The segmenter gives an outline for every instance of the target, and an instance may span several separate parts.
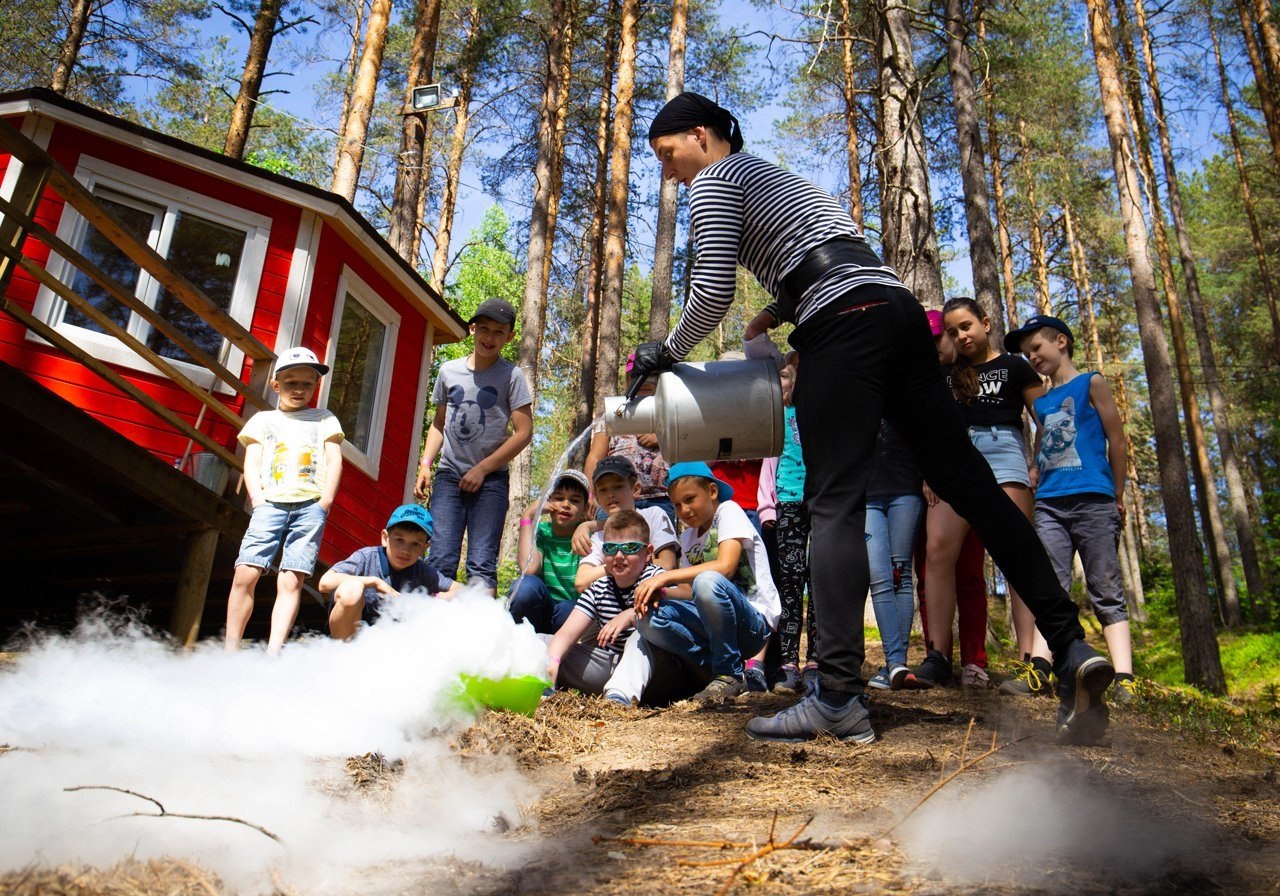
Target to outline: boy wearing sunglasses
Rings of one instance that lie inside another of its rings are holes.
[[[681,537],[682,565],[677,570],[664,571],[638,584],[635,593],[636,627],[644,640],[714,675],[706,687],[692,698],[696,701],[723,700],[737,696],[748,688],[745,680],[746,660],[761,657],[781,612],[779,596],[770,573],[762,539],[740,506],[732,501],[733,487],[715,477],[706,462],[681,462],[670,467],[667,486],[677,514],[686,527]]]
[[[636,508],[636,497],[639,492],[637,473],[631,461],[625,457],[616,455],[603,458],[597,463],[592,475],[595,501],[606,514],[611,515],[622,510],[635,511],[645,519],[650,534],[648,538],[653,548],[653,563],[665,569],[671,569],[676,566],[678,554],[675,530],[669,517],[660,507]],[[575,586],[580,593],[606,573],[606,558],[601,549],[602,539],[602,523],[597,520],[581,523],[573,539],[573,549],[581,558],[575,577]]]
[[[548,646],[548,673],[553,685],[572,687],[589,694],[604,694],[633,629],[635,615],[633,594],[639,583],[664,571],[654,564],[649,525],[636,510],[619,510],[607,518],[603,526],[600,549],[604,558],[603,575],[594,581],[578,599],[573,609]],[[593,628],[596,636],[588,637]]]

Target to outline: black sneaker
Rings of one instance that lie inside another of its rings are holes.
[[[779,676],[773,687],[773,692],[781,694],[795,694],[803,688],[799,669],[793,665],[785,665],[781,667]]]
[[[810,694],[793,706],[770,717],[757,717],[749,721],[746,727],[747,734],[755,739],[789,742],[800,742],[814,739],[821,734],[826,734],[845,742],[868,744],[875,741],[876,737],[871,725],[864,695],[853,696],[842,706],[833,707],[822,702],[816,694]]]
[[[1068,648],[1065,659],[1058,669],[1060,706],[1059,715],[1058,738],[1060,744],[1081,745],[1095,744],[1105,735],[1109,722],[1109,713],[1103,696],[1116,676],[1113,664],[1083,641],[1075,641]]]
[[[1023,662],[1019,661],[1014,663],[1014,675],[1001,683],[997,689],[1000,694],[1025,697],[1050,696],[1053,692],[1050,679],[1050,672],[1033,661]]]
[[[950,687],[956,683],[951,660],[940,651],[931,648],[927,652],[925,660],[917,668],[914,673],[916,681],[925,688],[934,687]]]
[[[724,701],[738,696],[744,692],[747,687],[744,680],[730,675],[721,675],[715,677],[700,691],[690,699],[695,702]]]

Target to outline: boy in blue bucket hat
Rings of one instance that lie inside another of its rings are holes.
[[[360,549],[328,570],[319,581],[319,591],[331,597],[329,624],[331,638],[347,640],[353,637],[360,621],[373,625],[379,617],[383,599],[398,597],[401,593],[418,591],[448,597],[460,590],[460,586],[427,564],[423,558],[435,529],[430,512],[418,504],[404,504],[394,510],[381,534],[381,544]]]
[[[715,476],[706,462],[684,462],[670,466],[667,488],[677,515],[687,526],[681,536],[681,566],[641,581],[635,592],[636,627],[644,640],[713,673],[712,681],[692,699],[699,701],[730,699],[746,691],[745,660],[761,656],[780,614],[779,596],[771,578],[763,541],[741,507],[732,500],[733,488]]]

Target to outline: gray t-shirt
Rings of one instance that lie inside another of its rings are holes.
[[[532,399],[528,383],[518,367],[501,358],[486,370],[476,371],[469,368],[467,357],[442,364],[432,394],[432,402],[437,405],[447,404],[443,447],[439,463],[461,476],[494,451],[506,440],[512,411],[531,405]]]

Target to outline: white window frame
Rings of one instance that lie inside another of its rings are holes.
[[[370,424],[368,453],[364,452],[345,439],[341,444],[344,460],[353,464],[374,479],[378,479],[387,419],[395,354],[402,317],[384,301],[375,290],[345,264],[338,281],[326,359],[332,373],[335,361],[343,313],[348,294],[352,296],[372,315],[386,327],[381,363],[373,400],[374,404]],[[332,380],[329,374],[323,381],[319,406],[327,408]]]
[[[91,156],[81,156],[74,177],[92,192],[102,189],[164,209],[157,242],[162,243],[170,237],[179,210],[246,232],[246,240],[228,314],[248,330],[255,310],[269,242],[271,218]],[[110,335],[63,322],[68,304],[47,286],[40,287],[33,314],[104,362],[164,377],[163,373],[125,344]],[[65,205],[56,233],[66,243],[79,248],[90,224],[69,204]],[[166,357],[166,361],[201,387],[232,395],[231,387],[197,364]],[[50,274],[67,285],[73,284],[78,268],[53,252],[47,268]],[[152,305],[163,287],[143,269],[134,295]],[[244,357],[242,350],[224,342],[226,368],[234,373],[242,368]],[[136,337],[151,326],[131,311],[127,329]],[[27,339],[44,341],[28,332]]]

